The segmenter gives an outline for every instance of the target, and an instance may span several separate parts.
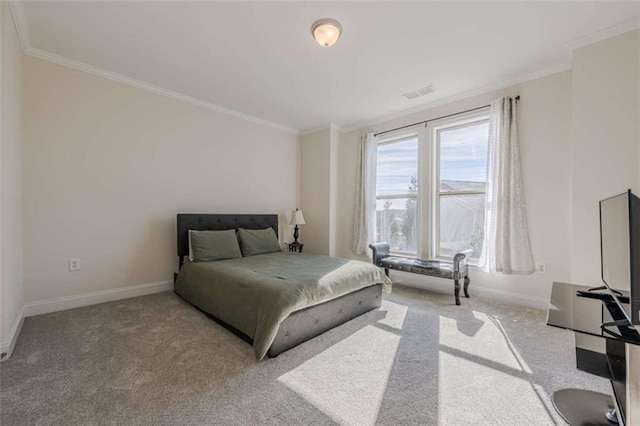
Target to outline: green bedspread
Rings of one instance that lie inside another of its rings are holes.
[[[197,263],[186,261],[180,272],[175,285],[175,292],[195,306],[233,326],[253,339],[255,355],[259,360],[265,356],[277,333],[280,323],[293,312],[311,306],[330,300],[371,285],[382,283],[386,291],[390,290],[391,282],[381,269],[369,263],[313,254],[279,252],[234,259]]]

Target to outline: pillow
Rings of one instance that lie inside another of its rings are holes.
[[[199,231],[189,230],[190,252],[190,260],[197,262],[206,262],[227,259],[240,258],[242,255],[234,229],[230,230],[214,231]]]
[[[271,228],[255,230],[245,229],[240,228],[238,231],[238,238],[243,256],[250,256],[281,251],[280,246],[275,231]]]

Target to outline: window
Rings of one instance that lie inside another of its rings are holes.
[[[398,138],[381,140],[378,145],[377,154],[376,211],[377,241],[384,241],[390,243],[392,252],[416,256],[418,249],[417,216],[418,204],[417,200],[418,190],[418,134],[406,135]]]
[[[377,240],[390,243],[393,254],[450,260],[456,253],[464,252],[472,263],[479,258],[483,242],[488,144],[488,109],[466,113],[428,123],[425,131],[410,130],[379,139],[377,153],[377,185],[376,202]]]
[[[456,253],[465,252],[471,260],[479,259],[483,241],[488,143],[488,117],[481,115],[467,120],[450,122],[434,126],[432,132],[432,140],[435,146],[434,218],[435,235],[433,249],[436,258],[452,258]]]

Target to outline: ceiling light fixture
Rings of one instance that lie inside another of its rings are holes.
[[[323,47],[329,47],[335,44],[338,40],[341,34],[342,30],[341,24],[337,20],[329,18],[325,18],[314,22],[311,28],[311,32],[315,40]]]

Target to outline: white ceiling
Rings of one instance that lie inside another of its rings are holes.
[[[33,51],[37,49],[297,130],[309,129],[331,123],[352,127],[360,123],[489,86],[566,67],[570,59],[569,43],[615,26],[633,27],[640,17],[638,2],[372,2],[119,2],[115,1],[67,2],[23,2],[23,33]],[[319,46],[310,35],[310,25],[323,16],[340,20],[344,30],[340,41],[330,49]],[[434,93],[409,101],[401,94],[433,85]]]

